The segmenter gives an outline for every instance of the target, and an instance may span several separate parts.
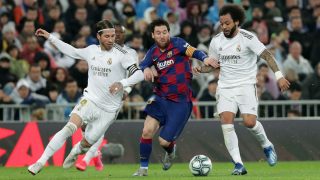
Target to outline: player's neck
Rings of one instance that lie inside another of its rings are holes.
[[[239,28],[237,28],[234,32],[232,36],[230,37],[233,38],[238,34],[239,30]]]

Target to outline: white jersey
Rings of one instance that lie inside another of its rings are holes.
[[[84,97],[87,98],[97,105],[96,106],[108,112],[114,112],[118,110],[121,105],[122,93],[119,93],[113,96],[109,91],[109,86],[116,82],[121,82],[119,81],[126,78],[127,68],[132,65],[136,63],[134,57],[130,56],[128,52],[124,50],[119,45],[115,44],[111,50],[107,51],[102,51],[99,45],[91,45],[85,48],[81,49],[77,49],[66,43],[51,35],[50,34],[49,41],[53,43],[60,51],[69,56],[76,59],[82,59],[87,61],[89,69],[88,74],[88,86],[84,90]]]
[[[256,84],[257,64],[256,66],[258,56],[263,52],[266,48],[258,39],[254,34],[248,31],[239,28],[239,31],[235,37],[231,38],[226,38],[222,32],[216,35],[212,40],[209,47],[209,56],[210,56],[216,59],[220,62],[220,72],[219,79],[218,83],[219,87],[224,88],[233,87],[241,85]]]

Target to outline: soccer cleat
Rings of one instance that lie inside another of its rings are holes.
[[[276,153],[273,145],[270,146],[265,148],[264,147],[264,152],[267,158],[268,163],[270,166],[274,166],[277,162],[277,155]]]
[[[162,161],[163,166],[163,170],[165,170],[165,171],[170,169],[172,165],[173,161],[174,160],[176,155],[175,156],[176,152],[176,145],[174,145],[173,150],[173,152],[169,154],[166,152],[163,160]]]
[[[140,168],[132,175],[135,176],[148,176],[148,169]]]
[[[247,172],[245,168],[242,164],[238,163],[235,163],[235,167],[231,175],[243,175],[247,174]]]
[[[37,162],[33,164],[28,167],[28,172],[32,174],[33,175],[35,175],[39,173],[43,167],[44,165],[39,162]]]
[[[64,161],[63,164],[63,168],[67,169],[70,168],[74,165],[77,158],[77,154],[74,154],[72,150],[71,151],[67,157]]]
[[[81,162],[76,163],[75,167],[76,165],[76,169],[80,170],[81,171],[85,171],[87,167],[87,163],[83,160],[79,161]]]
[[[102,171],[104,167],[103,163],[102,162],[102,154],[99,150],[98,152],[98,156],[94,157],[93,160],[95,167],[96,170],[98,171]]]

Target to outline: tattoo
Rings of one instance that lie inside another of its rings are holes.
[[[267,50],[265,50],[261,53],[260,58],[261,58],[267,61],[268,65],[272,70],[274,72],[280,71],[279,70],[279,69],[276,63],[276,61],[274,57],[271,53],[271,52],[266,49]]]
[[[200,71],[202,72],[200,73],[208,73],[213,71],[215,69],[213,67],[209,66],[202,66]]]

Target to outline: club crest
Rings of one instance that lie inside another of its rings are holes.
[[[107,61],[108,65],[111,65],[112,63],[112,58],[109,58]]]
[[[170,50],[167,54],[167,58],[171,58],[173,54],[172,50],[171,52]]]
[[[237,52],[240,52],[241,50],[241,46],[239,45],[238,44],[236,48]]]

